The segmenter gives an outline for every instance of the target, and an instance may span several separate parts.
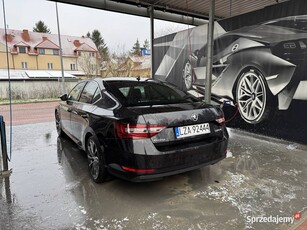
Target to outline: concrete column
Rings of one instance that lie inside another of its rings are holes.
[[[63,61],[63,56],[61,42],[60,25],[59,21],[58,10],[57,2],[55,3],[56,5],[56,12],[57,22],[58,36],[60,51],[60,57],[61,69],[62,79],[61,77],[62,81],[62,94],[65,94],[66,93],[65,84],[64,70]]]
[[[214,28],[214,24],[215,4],[215,0],[211,0],[210,2],[209,21],[208,27],[207,42],[207,54],[206,73],[205,92],[205,102],[207,103],[211,103],[211,94],[212,76],[212,67],[213,57],[212,59],[213,53],[213,42]]]
[[[151,49],[151,78],[155,77],[154,76],[154,43],[153,45],[154,39],[154,9],[151,5],[149,8],[150,20],[150,33]]]

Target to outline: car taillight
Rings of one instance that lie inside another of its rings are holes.
[[[217,122],[221,125],[225,125],[225,117],[223,116],[218,118],[217,117],[216,122]]]
[[[122,169],[129,172],[138,173],[154,173],[155,171],[155,169],[139,169],[133,168],[122,166]]]
[[[167,127],[159,125],[143,124],[136,124],[124,123],[118,122],[120,123],[115,123],[115,127],[118,137],[124,139],[133,139],[150,138],[162,131],[162,130]]]

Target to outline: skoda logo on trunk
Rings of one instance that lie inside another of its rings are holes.
[[[198,115],[197,114],[193,114],[192,113],[191,118],[193,121],[197,121],[198,119]]]

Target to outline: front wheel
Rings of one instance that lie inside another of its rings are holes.
[[[261,122],[269,117],[273,109],[272,105],[274,100],[272,99],[273,95],[269,92],[264,81],[264,77],[257,69],[252,68],[241,74],[237,84],[236,93],[236,97],[239,111],[243,120],[251,124],[257,124]]]
[[[59,137],[63,136],[62,124],[61,121],[60,116],[58,110],[57,112],[56,110],[55,115],[56,128],[58,135],[59,136],[61,136]]]
[[[105,166],[104,150],[103,146],[99,144],[93,136],[92,136],[88,138],[86,150],[88,161],[88,166],[90,174],[95,183],[99,183],[103,182],[107,180],[108,174],[107,170]]]

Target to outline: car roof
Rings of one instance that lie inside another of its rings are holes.
[[[111,77],[107,78],[94,78],[98,81],[144,81],[153,80],[155,79],[147,78],[127,77]]]
[[[160,81],[155,79],[149,78],[130,77],[129,77],[111,77],[107,78],[98,78],[86,79],[83,81],[96,81],[99,85],[101,88],[105,88],[103,82],[117,81],[134,82],[140,81],[141,82],[151,81],[152,82],[162,82]]]

